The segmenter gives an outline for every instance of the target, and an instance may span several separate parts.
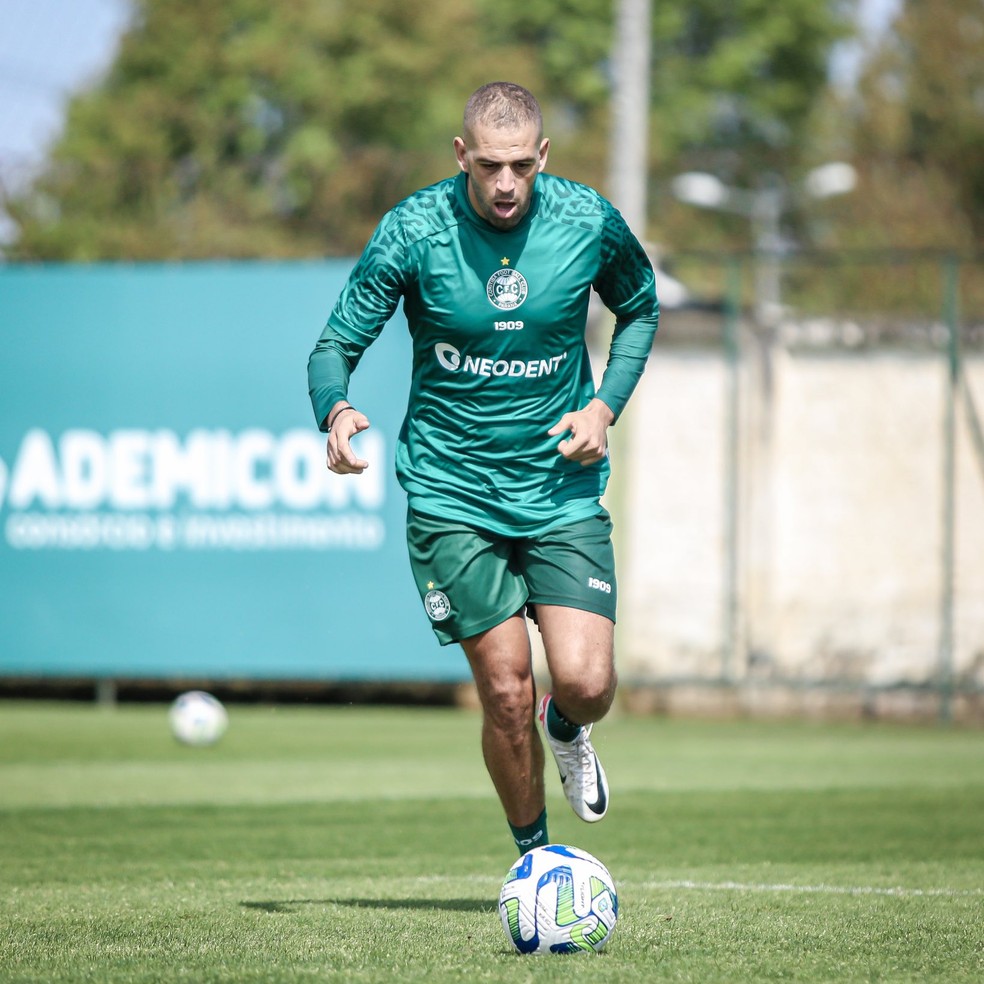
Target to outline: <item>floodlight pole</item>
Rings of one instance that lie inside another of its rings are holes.
[[[610,168],[610,192],[612,200],[639,239],[646,240],[651,26],[651,0],[619,0],[616,11],[615,40],[612,63],[613,71],[612,130]]]
[[[608,195],[639,240],[645,244],[647,220],[648,150],[650,90],[651,0],[618,0],[615,13],[615,28],[611,63],[613,67],[609,175]],[[608,431],[614,465],[607,495],[610,508],[616,516],[627,514],[626,501],[631,482],[632,456],[627,453],[630,447],[634,407],[630,405],[628,413],[623,415],[618,426]],[[632,564],[636,538],[623,532],[629,525],[615,520],[615,551],[630,568]],[[633,636],[630,619],[623,616],[616,625],[616,646],[623,653],[628,647],[624,644]]]

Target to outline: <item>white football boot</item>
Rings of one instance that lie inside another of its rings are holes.
[[[547,741],[557,763],[564,792],[575,813],[585,822],[595,822],[603,818],[607,812],[609,796],[607,777],[590,740],[591,725],[583,726],[577,737],[571,742],[564,742],[551,736],[546,723],[547,708],[552,698],[551,694],[545,694],[540,703],[538,714]]]

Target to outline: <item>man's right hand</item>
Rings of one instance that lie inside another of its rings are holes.
[[[361,474],[368,466],[368,461],[357,457],[350,444],[352,437],[356,434],[369,428],[371,424],[365,414],[342,403],[339,408],[333,410],[329,417],[332,421],[327,440],[327,468],[335,474]]]

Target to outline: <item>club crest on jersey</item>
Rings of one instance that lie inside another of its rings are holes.
[[[495,272],[487,282],[487,296],[492,304],[503,311],[512,311],[519,307],[525,300],[528,294],[528,284],[524,276],[517,270],[508,267],[504,267]]]
[[[451,608],[449,600],[445,594],[439,590],[429,590],[424,598],[424,605],[427,613],[431,620],[436,622],[444,620],[450,616],[451,612]]]

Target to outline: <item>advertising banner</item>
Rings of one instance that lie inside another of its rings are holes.
[[[459,680],[468,674],[458,647],[439,648],[412,583],[404,538],[405,498],[393,475],[393,455],[409,387],[410,345],[401,313],[368,352],[353,380],[350,398],[373,422],[356,445],[371,465],[363,476],[336,477],[325,468],[325,440],[316,427],[306,392],[306,359],[352,264],[348,262],[246,263],[0,267],[0,676],[326,680]]]

